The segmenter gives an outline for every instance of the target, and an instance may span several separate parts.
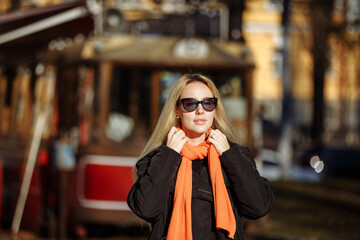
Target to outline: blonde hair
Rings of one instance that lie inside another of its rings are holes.
[[[155,128],[149,140],[140,156],[140,159],[157,148],[161,145],[166,142],[168,133],[173,126],[177,126],[178,120],[177,122],[176,114],[175,110],[179,99],[185,87],[189,84],[195,82],[200,82],[206,85],[210,89],[214,96],[214,97],[218,98],[217,106],[215,110],[213,125],[213,129],[219,129],[230,141],[234,142],[239,143],[239,138],[236,131],[230,123],[227,117],[226,112],[219,93],[216,87],[212,81],[208,78],[200,74],[184,74],[178,81],[174,86],[171,91],[162,111]]]

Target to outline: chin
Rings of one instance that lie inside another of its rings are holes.
[[[194,132],[199,133],[197,134],[202,134],[206,132],[211,126],[205,125],[201,125],[203,126],[197,126],[194,128]]]
[[[183,125],[184,126],[182,126],[185,132],[185,133],[188,137],[192,136],[196,136],[204,134],[211,126],[211,124],[207,123],[208,124],[201,125],[191,124],[187,125],[187,127]]]

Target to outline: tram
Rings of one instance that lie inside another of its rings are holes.
[[[49,52],[44,58],[51,59],[51,53],[63,62],[57,64],[57,80],[59,89],[70,89],[58,99],[66,98],[69,106],[59,106],[59,115],[67,116],[77,123],[78,147],[76,162],[75,207],[76,220],[82,222],[94,222],[128,224],[136,224],[140,221],[129,209],[126,203],[127,194],[133,182],[133,168],[155,124],[172,86],[183,73],[199,72],[208,76],[213,80],[223,96],[224,103],[229,117],[242,138],[242,142],[249,146],[253,146],[252,125],[252,76],[254,65],[251,55],[245,46],[237,42],[208,41],[203,39],[151,36],[139,37],[123,36],[99,37],[89,39],[74,48],[82,48],[76,51],[70,48],[64,52],[63,56]],[[65,53],[79,52],[78,60]],[[73,111],[61,113],[60,109],[69,109]],[[69,102],[71,98],[78,101]],[[77,88],[70,90],[71,86]]]
[[[1,228],[8,229],[13,225],[20,199],[26,201],[20,219],[20,229],[27,229],[51,237],[64,237],[70,232],[79,232],[79,227],[91,224],[130,226],[143,224],[140,219],[131,212],[126,203],[127,194],[134,180],[133,168],[155,125],[172,86],[183,73],[201,73],[212,79],[222,95],[227,113],[230,119],[241,137],[241,141],[252,149],[254,145],[253,128],[253,73],[255,66],[251,53],[244,43],[216,38],[209,38],[146,34],[103,34],[90,37],[77,36],[71,41],[56,39],[49,43],[49,48],[37,56],[37,63],[29,66],[19,64],[17,68],[8,69],[4,62],[0,67],[0,174],[2,181],[0,188],[1,199],[0,206]],[[35,159],[30,178],[24,180],[31,159]],[[29,181],[29,189],[25,196],[21,194],[24,182]]]

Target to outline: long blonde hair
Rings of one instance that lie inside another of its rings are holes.
[[[172,89],[160,115],[159,119],[153,132],[149,140],[140,156],[140,159],[157,148],[162,144],[166,142],[168,134],[172,126],[177,126],[178,121],[175,112],[178,101],[185,87],[189,84],[195,82],[200,82],[206,85],[211,91],[213,93],[214,97],[218,98],[217,106],[215,110],[215,114],[212,129],[219,129],[230,141],[234,142],[239,143],[239,138],[236,131],[230,123],[227,117],[224,106],[219,93],[216,87],[212,81],[208,78],[200,74],[185,74],[177,82]]]

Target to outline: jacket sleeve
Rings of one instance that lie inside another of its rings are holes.
[[[165,206],[169,196],[170,189],[174,181],[182,156],[172,149],[162,144],[158,149],[138,161],[136,165],[138,178],[132,187],[128,195],[127,202],[132,211],[141,218],[149,222],[155,221],[162,211]]]
[[[234,143],[230,143],[231,146],[229,150],[225,151],[220,158],[221,160],[222,166],[229,180],[230,184],[231,193],[234,199],[234,203],[241,215],[249,219],[256,219],[265,216],[272,209],[274,202],[274,198],[272,189],[268,180],[260,176],[260,175],[256,168],[255,162],[248,148]]]

